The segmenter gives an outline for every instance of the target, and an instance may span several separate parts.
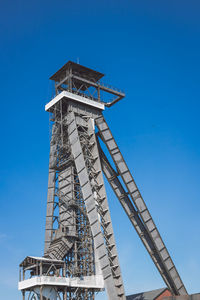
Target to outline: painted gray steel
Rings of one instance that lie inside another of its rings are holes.
[[[51,276],[57,276],[62,275],[58,281],[69,279],[69,283],[75,279],[77,285],[56,285],[56,280],[52,281],[55,296],[49,296],[48,300],[52,298],[67,300],[77,299],[84,300],[95,300],[95,292],[100,292],[105,285],[108,300],[122,300],[126,299],[115,239],[103,177],[103,172],[114,192],[165,282],[174,295],[183,295],[187,292],[164,243],[152,218],[107,124],[103,116],[104,107],[110,107],[123,98],[125,94],[119,90],[106,86],[99,81],[103,76],[103,74],[72,62],[68,62],[50,78],[55,81],[56,96],[46,105],[46,110],[50,112],[52,131],[50,145],[49,172],[47,202],[44,259],[40,261],[28,256],[20,267],[24,277],[25,271],[30,270],[31,280],[35,282],[45,276],[51,283]],[[27,291],[31,298],[32,289],[22,282],[22,294],[24,300]],[[45,283],[42,283],[39,292],[40,300],[46,299],[45,288]],[[109,151],[112,161],[106,156],[105,145]],[[101,96],[105,93],[110,96],[104,101]],[[88,280],[86,285],[81,284],[82,277]],[[58,262],[62,262],[61,266]]]
[[[89,178],[85,160],[82,150],[81,144],[79,138],[78,131],[76,125],[75,116],[72,111],[69,116],[69,122],[68,127],[69,139],[79,179],[85,204],[92,233],[94,241],[95,248],[100,262],[100,265],[103,275],[108,296],[110,300],[123,299],[121,293],[119,296],[117,293],[117,289],[115,283],[113,279],[111,266],[108,257],[106,246],[104,242],[104,238],[101,230],[101,226],[100,221],[96,203],[92,189],[92,183]],[[97,172],[101,170],[96,170]],[[98,155],[98,153],[95,154]],[[105,208],[108,209],[108,207]]]
[[[187,294],[186,289],[174,264],[164,243],[156,226],[144,201],[137,186],[119,149],[103,116],[95,119],[95,122],[98,128],[101,137],[107,147],[112,158],[114,162],[118,172],[123,181],[134,204],[140,217],[144,224],[147,230],[148,234],[153,242],[158,256],[161,260],[164,268],[158,271],[162,274],[161,275],[173,293],[177,295],[182,294],[182,295]]]

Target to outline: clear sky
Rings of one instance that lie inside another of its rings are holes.
[[[126,98],[105,112],[105,116],[149,208],[187,288],[189,293],[200,292],[200,196],[199,192],[200,180],[200,121],[199,117],[200,107],[200,56],[200,1],[170,0],[157,1],[153,0],[73,1],[65,0],[49,1],[1,0],[0,15],[0,72],[1,94],[1,169],[0,190],[1,194],[0,211],[0,298],[4,300],[20,300],[21,296],[17,289],[18,265],[26,255],[41,256],[43,251],[48,171],[49,137],[49,123],[48,114],[44,110],[44,106],[51,98],[52,86],[48,78],[66,62],[72,60],[106,74],[105,82],[122,89],[126,92]],[[107,185],[110,206],[124,281],[127,294],[163,287],[163,282],[131,225],[111,191]]]

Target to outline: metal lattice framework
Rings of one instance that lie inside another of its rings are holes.
[[[95,293],[99,292],[105,287],[109,300],[126,300],[125,294],[107,198],[103,178],[104,174],[150,256],[166,284],[174,295],[183,295],[187,293],[183,283],[145,203],[129,169],[106,122],[102,113],[105,107],[110,107],[125,96],[123,92],[104,85],[99,81],[104,75],[75,63],[69,62],[50,78],[55,82],[56,96],[46,105],[45,109],[50,112],[51,132],[48,190],[46,221],[44,258],[26,258],[20,265],[23,271],[23,279],[19,284],[24,300],[28,291],[30,299],[54,300],[59,299],[67,300],[78,299],[91,300],[95,299]],[[28,284],[24,276],[27,270],[32,274]],[[107,148],[110,154],[108,158],[102,146]],[[48,263],[50,266],[52,279],[47,271]],[[35,278],[40,276],[40,284]],[[115,96],[112,100],[107,95]],[[50,286],[55,292],[50,292]]]

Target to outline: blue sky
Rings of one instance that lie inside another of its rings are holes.
[[[42,255],[44,240],[44,234],[48,168],[49,138],[49,123],[48,114],[44,110],[44,106],[51,98],[52,86],[48,78],[68,60],[78,61],[82,64],[106,74],[104,82],[123,89],[126,93],[126,98],[105,112],[105,116],[130,168],[187,288],[189,293],[199,292],[200,265],[200,204],[199,200],[200,168],[200,141],[199,137],[200,123],[199,117],[200,105],[199,73],[200,67],[200,34],[199,1],[172,0],[110,1],[60,1],[15,1],[1,1],[0,18],[0,35],[1,39],[0,56],[1,108],[1,169],[0,190],[1,194],[0,211],[0,288],[1,298],[5,300],[21,299],[21,294],[17,291],[18,265],[26,255]],[[107,184],[109,200],[124,281],[127,294],[159,288],[165,285],[162,280],[112,192]]]

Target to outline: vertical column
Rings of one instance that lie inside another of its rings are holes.
[[[19,269],[19,281],[21,281],[21,266]]]
[[[40,275],[41,277],[43,272],[42,261],[40,261],[40,262]]]
[[[100,83],[98,83],[97,91],[98,93],[98,102],[100,102]]]
[[[43,300],[43,286],[41,286],[40,289],[40,300]]]
[[[55,186],[55,181],[56,173],[55,169],[56,159],[56,147],[57,149],[56,139],[57,127],[55,123],[54,122],[52,129],[52,135],[50,145],[49,169],[48,187],[47,200],[47,202],[46,221],[45,236],[45,246],[44,253],[46,253],[50,245],[52,239],[53,221],[54,206]]]
[[[70,66],[69,73],[68,84],[69,92],[72,92],[72,70]]]
[[[68,165],[64,170],[60,171],[58,177],[59,197],[62,198],[65,205],[60,205],[59,208],[60,223],[64,230],[65,234],[69,234],[71,236],[75,236],[76,234],[75,221],[75,209],[73,209],[70,205],[72,203],[73,199],[73,191],[74,187],[73,178],[73,167],[70,163],[69,167]],[[68,204],[71,208],[66,209]]]

